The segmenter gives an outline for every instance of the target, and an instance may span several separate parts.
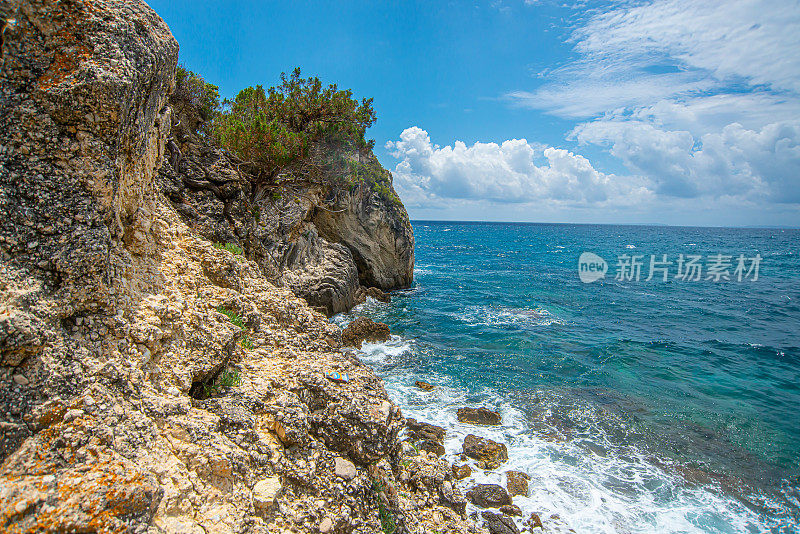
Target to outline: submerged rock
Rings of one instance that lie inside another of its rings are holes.
[[[435,386],[427,382],[423,381],[416,381],[415,384],[417,387],[425,391],[429,391],[434,390]]]
[[[457,412],[457,418],[459,422],[469,423],[479,425],[499,425],[501,422],[501,415],[484,407],[475,408],[465,407],[463,408],[459,408]]]
[[[346,346],[352,346],[359,349],[364,341],[373,342],[386,342],[391,336],[389,328],[386,324],[374,321],[365,317],[356,317],[342,332],[342,343]]]
[[[496,442],[490,439],[470,434],[465,437],[463,444],[463,453],[468,457],[478,460],[479,466],[486,469],[492,469],[496,468],[502,463],[508,460],[507,448],[504,444]]]
[[[478,484],[467,491],[466,496],[474,505],[484,508],[499,508],[500,506],[512,504],[512,499],[502,486],[495,484]]]

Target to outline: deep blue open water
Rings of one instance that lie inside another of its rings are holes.
[[[503,470],[520,469],[531,474],[531,497],[514,499],[527,512],[536,511],[554,532],[572,527],[579,532],[796,532],[800,523],[800,230],[415,222],[416,264],[414,287],[395,294],[389,305],[371,301],[353,311],[390,324],[394,337],[386,344],[365,345],[361,358],[374,366],[405,415],[447,427],[447,458],[455,461],[464,436],[471,431],[508,444],[511,460],[496,472],[479,472],[463,484],[465,488],[477,481],[504,483]],[[498,428],[472,427],[455,422],[457,407],[484,405],[501,411],[504,424]],[[578,256],[589,250],[610,264],[606,278],[587,285],[578,279]],[[704,271],[698,281],[676,279],[678,256],[700,255]],[[642,255],[641,280],[615,280],[620,255]],[[731,256],[730,281],[706,280],[707,270],[717,254]],[[672,261],[666,283],[661,270],[648,282],[650,254]],[[740,254],[751,268],[753,256],[760,255],[758,280],[735,272]],[[422,392],[412,385],[418,378],[438,385],[432,393]],[[352,315],[334,319],[345,323]]]

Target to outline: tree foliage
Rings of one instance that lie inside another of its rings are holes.
[[[176,84],[174,96],[179,99],[192,105],[196,110],[202,122],[209,122],[213,120],[219,112],[220,106],[220,100],[218,86],[206,82],[201,76],[187,69],[179,64],[176,71]]]
[[[221,110],[214,120],[214,135],[220,145],[255,167],[259,178],[269,180],[288,167],[300,168],[311,162],[314,146],[321,143],[335,143],[360,149],[373,147],[374,142],[365,140],[365,132],[376,120],[371,99],[355,100],[350,90],[339,90],[335,84],[324,87],[317,77],[302,78],[299,67],[289,76],[282,72],[280,84],[265,91],[261,85],[245,88],[232,100],[225,100]]]

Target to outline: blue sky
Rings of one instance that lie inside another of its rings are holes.
[[[231,96],[246,85],[275,85],[280,72],[300,66],[305,73],[354,90],[355,95],[373,97],[379,120],[370,131],[380,161],[393,172],[397,188],[413,219],[492,220],[710,225],[800,225],[800,2],[789,0],[732,1],[662,0],[643,2],[561,2],[513,0],[478,2],[194,2],[170,0],[149,2],[168,24],[181,45],[181,61]]]

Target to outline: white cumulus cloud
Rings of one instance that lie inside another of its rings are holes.
[[[415,126],[404,130],[397,141],[387,143],[386,147],[399,161],[394,170],[395,184],[404,201],[411,207],[424,207],[436,205],[445,199],[482,200],[498,203],[524,203],[545,199],[570,205],[578,205],[634,202],[648,191],[639,180],[615,176],[597,171],[586,158],[563,149],[532,144],[524,139],[507,140],[501,143],[476,143],[470,146],[460,141],[444,147],[433,144],[427,131]]]

